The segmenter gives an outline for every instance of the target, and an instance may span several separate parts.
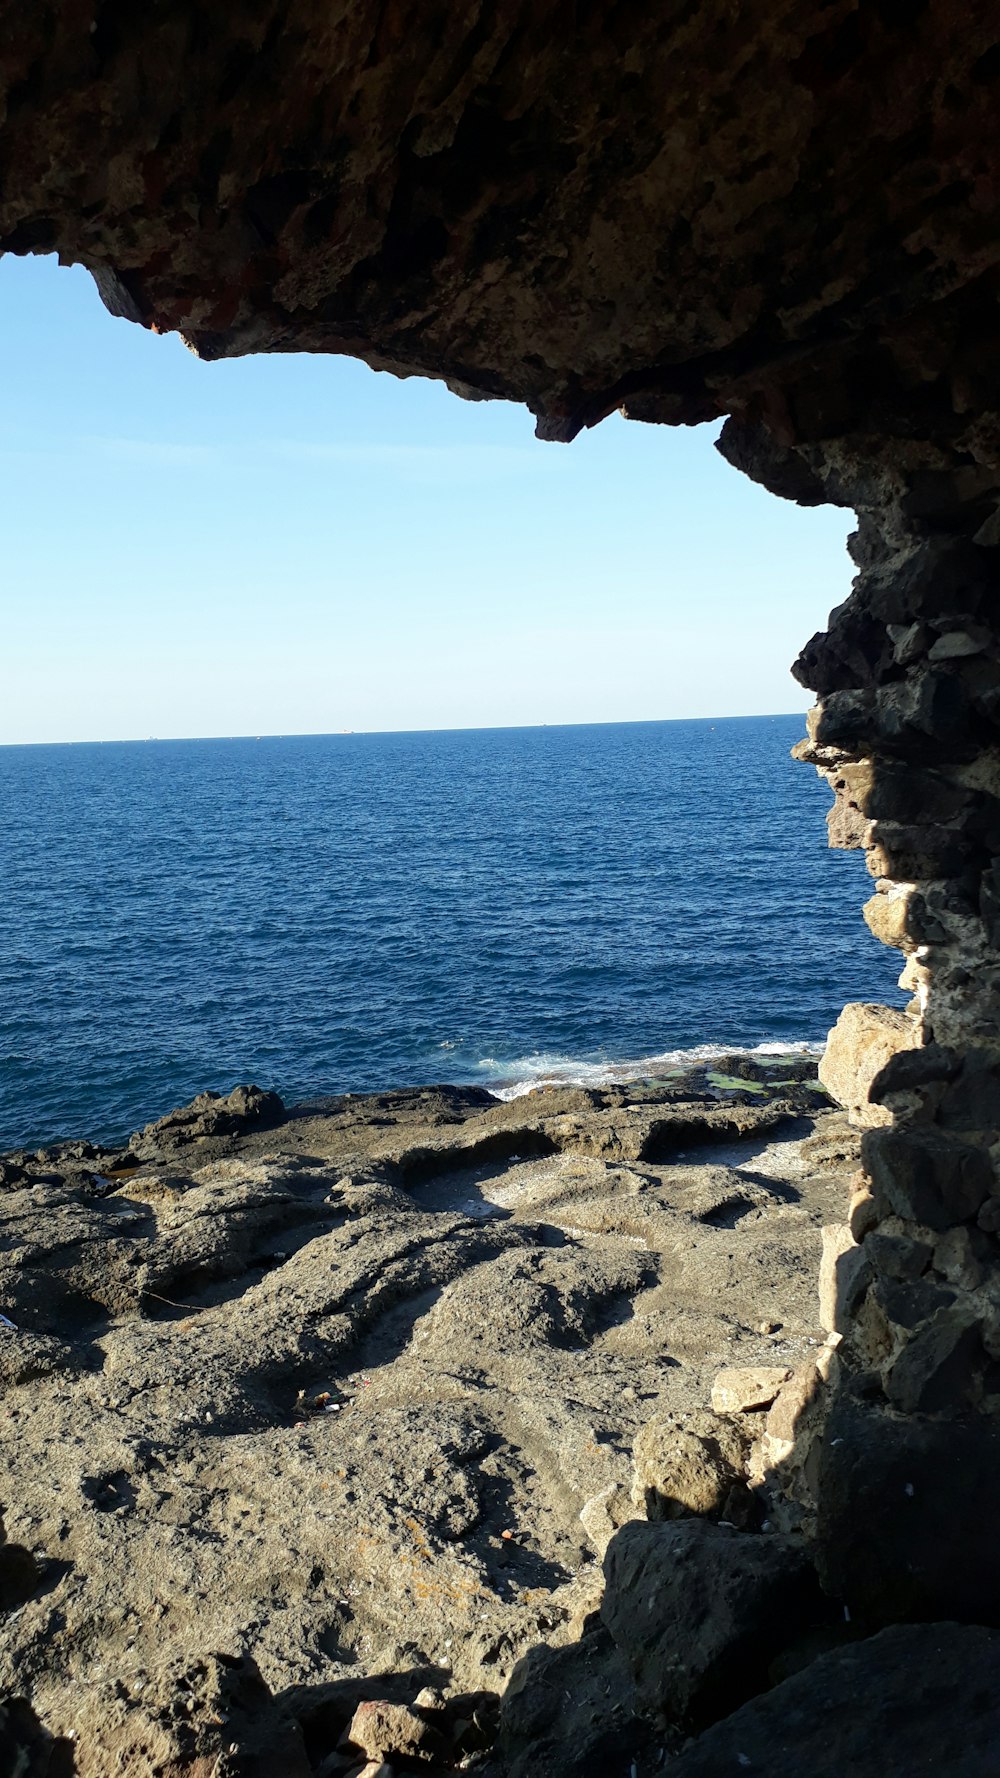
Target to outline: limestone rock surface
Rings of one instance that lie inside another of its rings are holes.
[[[822,1233],[823,1243],[819,1275],[819,1319],[826,1332],[845,1332],[867,1277],[868,1261],[863,1247],[856,1242],[846,1224],[840,1223],[826,1227]]]
[[[404,1768],[432,1766],[442,1762],[448,1752],[442,1735],[416,1708],[387,1700],[371,1700],[360,1703],[348,1729],[348,1738],[353,1748],[360,1749],[371,1762],[385,1760],[402,1764]]]
[[[666,1415],[653,1418],[641,1428],[634,1444],[632,1499],[643,1506],[648,1520],[668,1519],[692,1516],[742,1523],[752,1510],[743,1481],[748,1442],[732,1420],[705,1412],[680,1422]]]
[[[720,1364],[771,1360],[784,1370],[804,1362],[817,1333],[814,1282],[821,1234],[844,1190],[843,1160],[823,1165],[803,1152],[839,1115],[816,1111],[815,1091],[759,1064],[753,1093],[711,1087],[703,1070],[673,1085],[544,1090],[504,1105],[476,1089],[440,1088],[328,1101],[234,1127],[202,1101],[113,1152],[74,1143],[11,1158],[0,1200],[0,1457],[6,1479],[0,1555],[0,1699],[23,1700],[20,1732],[51,1748],[72,1735],[82,1778],[104,1778],[127,1753],[129,1778],[157,1778],[183,1759],[255,1759],[288,1743],[267,1771],[335,1771],[361,1705],[355,1756],[443,1768],[488,1749],[496,1729],[496,1699],[527,1650],[574,1647],[601,1597],[597,1551],[624,1516],[645,1510],[630,1499],[636,1438],[654,1420],[697,1432]],[[591,1719],[572,1730],[600,1762],[631,1715],[601,1716],[596,1669],[586,1683]],[[407,1723],[421,1742],[401,1747]]]
[[[869,1090],[876,1077],[898,1051],[914,1047],[916,1037],[911,1019],[899,1009],[863,1003],[853,1003],[845,1007],[829,1036],[826,1049],[820,1063],[820,1080],[835,1100],[846,1108],[852,1125],[870,1127],[891,1122],[891,1112],[870,1099]]]
[[[790,1375],[787,1367],[764,1365],[762,1366],[728,1367],[719,1373],[712,1384],[712,1408],[719,1414],[731,1414],[757,1411],[769,1407]]]

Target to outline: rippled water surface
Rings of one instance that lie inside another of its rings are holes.
[[[0,748],[4,890],[0,912],[0,1147],[72,1134],[114,1138],[207,1087],[254,1079],[289,1098],[447,1079],[509,1087],[545,1075],[598,1079],[605,1069],[700,1046],[820,1041],[846,999],[900,998],[893,987],[899,959],[871,939],[857,911],[871,888],[860,857],[825,849],[826,788],[787,752],[803,730],[798,716],[561,728]]]

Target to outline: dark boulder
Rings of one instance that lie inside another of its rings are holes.
[[[1000,1766],[1000,1690],[996,1678],[1000,1649],[1000,1634],[980,1627],[948,1623],[895,1627],[825,1655],[707,1731],[669,1766],[671,1778],[736,1778],[743,1773],[760,1778],[915,1778],[918,1773],[950,1778],[995,1778]]]
[[[829,1613],[807,1551],[790,1539],[745,1533],[694,1519],[657,1523],[631,1522],[611,1541],[605,1559],[607,1587],[601,1615],[629,1666],[642,1707],[667,1722],[700,1726],[722,1715],[766,1685],[769,1661]]]
[[[819,1451],[817,1469],[817,1560],[824,1587],[847,1603],[852,1615],[873,1624],[951,1618],[1000,1625],[1000,1542],[995,1535],[1000,1469],[1000,1429],[983,1420],[952,1421],[900,1416],[844,1400],[834,1409]]]
[[[266,1129],[279,1123],[285,1118],[285,1105],[277,1094],[251,1085],[238,1085],[226,1096],[210,1091],[199,1094],[189,1105],[176,1109],[133,1135],[128,1145],[129,1153],[140,1160],[151,1159],[200,1140],[235,1137],[256,1129]]]
[[[631,1756],[650,1745],[662,1746],[664,1737],[638,1716],[636,1694],[625,1659],[606,1629],[600,1629],[558,1650],[543,1645],[530,1650],[517,1665],[501,1702],[498,1749],[505,1778],[607,1778],[621,1763],[624,1748]]]

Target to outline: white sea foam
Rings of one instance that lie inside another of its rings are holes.
[[[730,1056],[783,1059],[815,1058],[823,1053],[824,1044],[810,1041],[795,1043],[775,1039],[752,1046],[714,1043],[667,1051],[630,1060],[608,1061],[590,1061],[549,1053],[538,1053],[507,1061],[491,1057],[482,1058],[478,1065],[481,1072],[494,1076],[487,1089],[499,1100],[510,1101],[540,1087],[553,1085],[597,1087],[653,1077],[657,1078]]]

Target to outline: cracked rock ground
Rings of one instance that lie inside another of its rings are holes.
[[[108,1153],[80,1144],[5,1159],[0,1209],[0,1345],[3,1543],[0,1547],[0,1690],[56,1761],[61,1740],[80,1774],[269,1771],[267,1748],[284,1735],[283,1770],[348,1771],[353,1756],[336,1745],[364,1697],[409,1703],[429,1685],[439,1693],[449,1734],[432,1741],[442,1768],[478,1757],[491,1738],[491,1703],[528,1649],[572,1643],[601,1600],[603,1547],[621,1518],[646,1516],[631,1456],[641,1429],[658,1416],[699,1423],[721,1367],[799,1367],[821,1339],[815,1294],[821,1225],[842,1217],[855,1140],[810,1080],[763,1069],[720,1091],[699,1077],[591,1091],[550,1088],[504,1104],[478,1089],[441,1088],[283,1108],[259,1095],[200,1101]]]

